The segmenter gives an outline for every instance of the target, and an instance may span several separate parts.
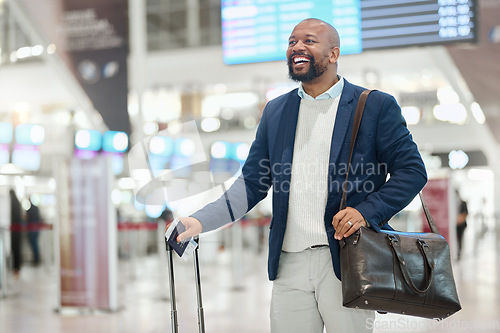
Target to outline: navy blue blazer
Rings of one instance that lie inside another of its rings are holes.
[[[386,93],[374,91],[368,97],[355,145],[347,189],[347,206],[356,208],[370,224],[371,228],[378,231],[382,228],[391,228],[386,224],[390,218],[405,207],[423,187],[427,180],[424,164],[395,99]],[[287,219],[292,162],[296,129],[300,103],[300,99],[296,89],[269,102],[264,109],[258,129],[247,159],[242,169],[241,175],[222,197],[192,215],[202,222],[204,232],[212,230],[241,217],[265,197],[272,187],[273,214],[270,226],[269,245],[268,272],[270,281],[276,279]],[[364,88],[351,84],[344,79],[344,86],[341,96],[335,121],[330,149],[328,191],[328,196],[324,218],[335,274],[340,280],[339,242],[334,239],[333,216],[338,212],[346,174],[354,115],[358,99]]]

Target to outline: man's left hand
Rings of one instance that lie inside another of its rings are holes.
[[[363,226],[366,228],[367,224],[364,218],[359,211],[351,207],[347,207],[336,214],[333,218],[332,225],[336,231],[334,236],[338,241],[344,237],[348,237]]]

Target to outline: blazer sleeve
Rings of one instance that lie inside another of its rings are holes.
[[[393,96],[385,94],[385,98],[377,122],[375,138],[377,153],[377,160],[386,167],[390,177],[378,190],[369,194],[365,200],[355,207],[369,223],[371,227],[377,231],[393,216],[408,205],[424,186],[427,181],[427,175],[423,161],[408,129],[400,108]]]
[[[257,130],[255,139],[251,146],[248,157],[243,166],[241,174],[227,191],[218,199],[191,215],[202,223],[203,228],[203,232],[214,230],[241,218],[260,201],[266,197],[271,185],[271,171],[269,155],[267,114],[269,113],[268,106],[264,110]]]

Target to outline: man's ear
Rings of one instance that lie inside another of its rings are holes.
[[[333,47],[331,50],[331,55],[329,61],[331,63],[336,63],[338,59],[340,54],[340,50],[339,47]]]

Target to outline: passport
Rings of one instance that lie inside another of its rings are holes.
[[[177,236],[182,233],[186,230],[184,224],[177,219],[174,220],[166,231],[165,236],[170,247],[181,257],[185,255],[190,255],[192,251],[196,248],[196,243],[191,237],[186,239],[181,242],[177,242]]]

